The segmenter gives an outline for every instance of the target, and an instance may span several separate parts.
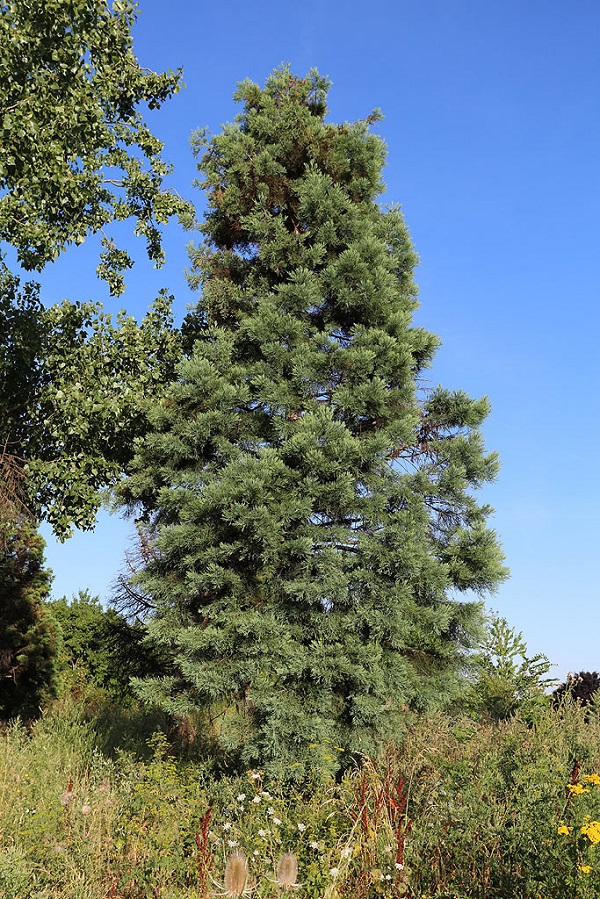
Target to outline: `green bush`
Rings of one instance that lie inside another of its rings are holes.
[[[139,620],[132,623],[112,608],[104,608],[99,599],[86,590],[69,600],[65,596],[46,604],[47,609],[60,628],[62,639],[58,658],[59,672],[63,689],[79,690],[89,686],[100,688],[111,699],[123,706],[129,706],[135,701],[130,679],[161,671],[162,661],[157,650],[145,642],[146,631],[144,626]]]

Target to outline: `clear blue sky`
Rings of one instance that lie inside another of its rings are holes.
[[[357,120],[379,106],[387,117],[377,128],[389,147],[385,202],[401,202],[422,263],[417,273],[422,301],[417,321],[441,336],[443,342],[430,381],[490,397],[493,409],[484,431],[488,448],[500,452],[501,476],[484,497],[497,509],[493,522],[503,543],[512,577],[488,603],[524,634],[531,652],[546,652],[561,679],[567,670],[600,669],[598,588],[600,477],[590,457],[600,435],[598,392],[600,365],[598,352],[600,268],[599,234],[600,186],[600,4],[595,0],[476,0],[403,0],[363,2],[264,0],[211,4],[190,0],[141,0],[141,15],[135,30],[135,49],[142,64],[156,69],[183,66],[186,90],[149,119],[176,168],[171,184],[201,207],[201,194],[190,186],[196,170],[187,143],[192,128],[207,125],[214,132],[235,114],[232,95],[236,82],[248,76],[261,83],[274,67],[287,60],[300,75],[313,66],[331,77],[330,120]],[[167,235],[168,266],[156,273],[140,258],[121,302],[111,301],[94,277],[95,249],[91,243],[66,256],[43,274],[44,300],[100,298],[114,311],[121,305],[139,316],[162,285],[175,292],[178,317],[192,299],[184,278],[186,236],[174,226]],[[95,533],[77,536],[61,547],[49,541],[47,558],[55,574],[55,597],[87,587],[107,601],[111,582],[121,567],[128,526],[104,515]]]

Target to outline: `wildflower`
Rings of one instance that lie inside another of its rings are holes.
[[[336,867],[332,867],[329,871],[330,876],[334,879],[338,878],[339,872],[339,868]]]
[[[567,789],[571,795],[578,795],[589,792],[589,789],[584,787],[579,783],[574,784],[568,784]]]
[[[92,813],[92,806],[88,804],[84,804],[83,806],[82,804],[81,811],[80,809],[82,815],[87,816]]]
[[[282,823],[282,821],[278,818],[274,816],[272,819],[272,823],[276,826],[280,826]]]
[[[259,804],[261,801],[261,797],[258,795],[257,795],[252,799],[252,803],[257,804]]]
[[[237,840],[230,839],[227,841],[227,845],[231,848],[233,848],[239,845]]]
[[[258,831],[258,835],[262,838],[266,838],[267,836],[267,832],[263,829],[259,829]]]
[[[298,830],[302,833],[306,828],[306,824],[305,824],[301,822],[297,824],[297,826]]]
[[[237,801],[241,803],[242,801],[243,803],[246,798],[246,794],[242,793],[236,797]]]
[[[267,814],[270,815],[270,816],[275,814],[275,811],[273,807],[271,806],[270,805],[267,809]]]
[[[319,848],[319,843],[316,841],[312,841],[309,843],[309,847],[315,850],[318,850]]]
[[[578,869],[583,873],[585,874],[589,874],[592,870],[590,865],[578,865]]]
[[[232,826],[231,822],[227,821],[223,824],[223,829],[226,831],[228,831]]]
[[[580,829],[580,833],[585,836],[594,844],[600,843],[600,822],[593,820],[585,824]]]
[[[596,785],[600,785],[600,776],[596,772],[591,774],[583,776],[583,780],[589,783]]]
[[[557,829],[558,834],[561,835],[567,835],[571,832],[572,828],[567,826],[563,824],[561,824]]]
[[[395,868],[400,871],[404,870],[404,864],[397,862],[395,864]]]
[[[260,794],[263,798],[268,799],[272,798],[271,797],[271,794],[267,791],[261,791]]]
[[[352,855],[352,848],[350,847],[345,847],[341,852],[341,857],[344,858],[350,858]]]

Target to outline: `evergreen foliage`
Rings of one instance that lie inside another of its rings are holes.
[[[488,411],[488,401],[443,389],[425,390],[421,379],[439,339],[410,322],[417,303],[413,272],[417,259],[400,210],[377,205],[386,146],[370,129],[379,113],[355,123],[331,124],[325,120],[328,82],[314,71],[299,79],[285,67],[271,74],[264,89],[246,80],[235,94],[244,111],[212,139],[196,135],[196,150],[209,205],[201,244],[192,251],[192,279],[203,291],[185,326],[190,351],[177,380],[153,414],[154,432],[143,440],[119,496],[138,517],[147,561],[134,582],[157,611],[148,626],[153,639],[170,650],[175,674],[139,683],[140,695],[174,713],[204,710],[217,745],[245,765],[338,765],[339,750],[371,752],[393,732],[405,704],[421,707],[452,701],[461,689],[461,671],[482,621],[480,603],[459,594],[492,590],[504,576],[501,551],[485,520],[491,509],[476,502],[471,491],[496,476],[497,458],[484,452],[479,428]]]
[[[49,592],[52,572],[44,568],[44,542],[31,523],[24,519],[12,520],[0,516],[0,718],[8,719],[17,715],[28,717],[37,714],[44,699],[52,695],[55,687],[55,663],[59,645],[58,632],[52,619],[44,609],[43,603]]]

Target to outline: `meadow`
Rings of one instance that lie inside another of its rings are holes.
[[[268,779],[260,769],[226,777],[198,755],[192,723],[175,733],[165,728],[157,718],[71,697],[56,702],[29,728],[16,721],[4,727],[0,735],[0,896],[5,899],[206,899],[210,896],[295,896],[313,899],[404,897],[415,899],[571,899],[600,896],[600,714],[569,703],[556,710],[547,705],[537,709],[533,721],[515,717],[499,723],[488,723],[461,716],[406,713],[405,729],[378,759],[357,759],[337,780],[317,774],[296,784]]]

